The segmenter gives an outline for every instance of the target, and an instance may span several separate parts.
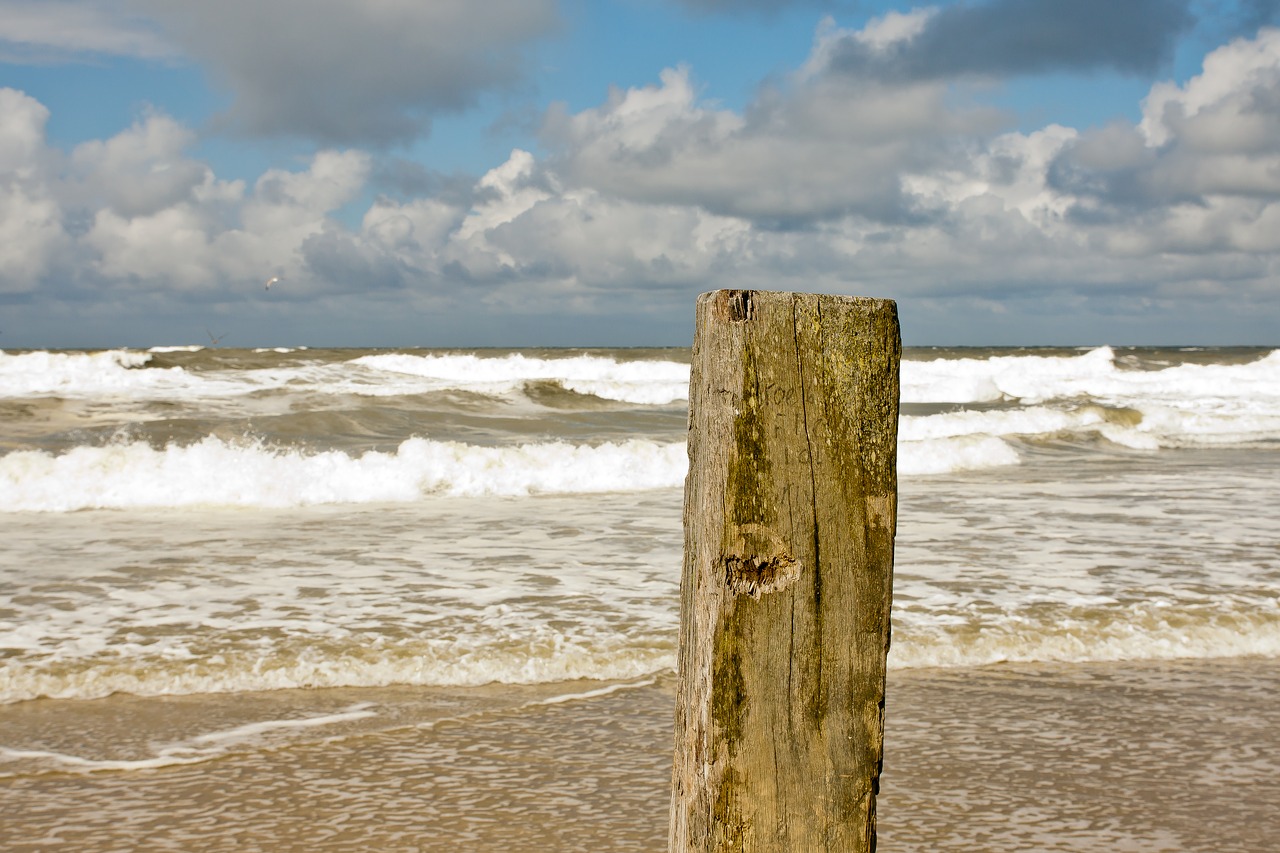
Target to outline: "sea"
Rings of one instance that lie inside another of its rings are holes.
[[[0,851],[661,851],[666,845],[673,726],[690,352],[686,349],[337,349],[158,346],[149,349],[0,351]],[[1104,346],[1073,348],[906,348],[901,367],[899,506],[878,836],[880,851],[1273,851],[1280,835],[1280,349]]]

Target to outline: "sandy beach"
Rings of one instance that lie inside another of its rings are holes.
[[[504,689],[487,693],[413,689],[298,691],[247,697],[114,698],[87,703],[29,703],[0,709],[0,727],[38,727],[51,744],[127,742],[121,728],[164,718],[169,726],[264,713],[310,715],[372,702],[399,722],[362,731],[359,721],[316,728],[313,735],[192,765],[86,773],[57,772],[0,781],[7,851],[404,851],[437,850],[664,851],[674,683],[665,676],[654,683],[589,698],[545,704],[547,689]],[[1273,661],[1226,659],[1184,662],[992,667],[891,673],[879,821],[880,851],[1207,851],[1258,853],[1280,833],[1280,669]]]

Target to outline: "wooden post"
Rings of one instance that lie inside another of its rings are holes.
[[[685,494],[681,624],[669,850],[673,853],[724,851],[831,851],[869,853],[875,846],[875,803],[882,758],[884,698],[896,515],[896,443],[899,391],[900,337],[895,303],[889,300],[762,291],[715,291],[698,298],[690,393],[689,468]]]

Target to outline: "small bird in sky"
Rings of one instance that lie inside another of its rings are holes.
[[[211,340],[211,346],[217,346],[222,339],[226,337],[226,333],[216,336],[206,327],[206,331]]]
[[[278,282],[283,279],[283,276],[277,276],[273,276],[266,280],[265,287],[264,289],[269,291],[272,285]]]

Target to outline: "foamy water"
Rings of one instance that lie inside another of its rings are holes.
[[[689,366],[666,359],[626,361],[596,354],[555,358],[507,355],[381,353],[338,359],[291,358],[276,367],[260,358],[246,365],[194,361],[190,366],[152,366],[153,353],[112,352],[0,354],[0,399],[54,401],[96,430],[89,442],[70,440],[62,451],[14,448],[0,459],[0,512],[215,505],[279,507],[323,504],[415,501],[430,495],[567,494],[669,488],[681,484],[684,474],[683,434],[670,428],[656,440],[520,441],[520,431],[494,431],[486,444],[440,440],[415,432],[398,440],[393,450],[330,449],[319,424],[312,436],[274,435],[272,420],[301,408],[329,409],[355,398],[344,412],[354,422],[379,412],[360,398],[409,399],[427,415],[432,396],[461,391],[474,396],[488,421],[505,416],[532,425],[549,412],[529,399],[530,390],[545,382],[565,392],[559,409],[613,402],[616,426],[625,433],[628,416],[649,408],[670,409],[685,398]],[[900,425],[899,472],[906,477],[1019,465],[1028,442],[1101,441],[1140,450],[1193,446],[1243,446],[1280,440],[1280,352],[1233,364],[1180,364],[1157,369],[1122,369],[1109,347],[1068,356],[1025,355],[904,361],[902,371],[904,413]],[[139,425],[174,421],[180,415],[212,421],[210,413],[235,424],[177,441],[134,437]],[[910,414],[911,407],[952,405],[946,412]]]
[[[144,352],[0,353],[0,401],[8,428],[0,452],[0,703],[47,697],[75,700],[125,693],[150,696],[397,685],[628,683],[672,670],[678,617],[687,353],[679,351],[505,352],[218,350],[173,347]],[[904,363],[899,455],[902,492],[890,666],[902,668],[971,666],[1006,661],[1092,661],[1280,655],[1280,566],[1276,562],[1280,473],[1280,354],[1266,351],[1098,350],[1075,351],[913,351]],[[61,761],[4,743],[12,761]],[[184,740],[166,760],[198,756]]]
[[[357,455],[336,451],[267,448],[261,440],[230,442],[209,436],[192,445],[157,448],[142,442],[77,448],[58,455],[35,451],[12,453],[0,460],[0,505],[11,511],[65,512],[89,508],[119,508],[210,506],[286,507],[347,503],[414,502],[430,495],[499,496],[629,491],[670,487],[682,481],[687,463],[683,444],[636,440],[587,446],[556,442],[505,447],[482,447],[417,438],[407,439],[392,453],[370,451]]]

